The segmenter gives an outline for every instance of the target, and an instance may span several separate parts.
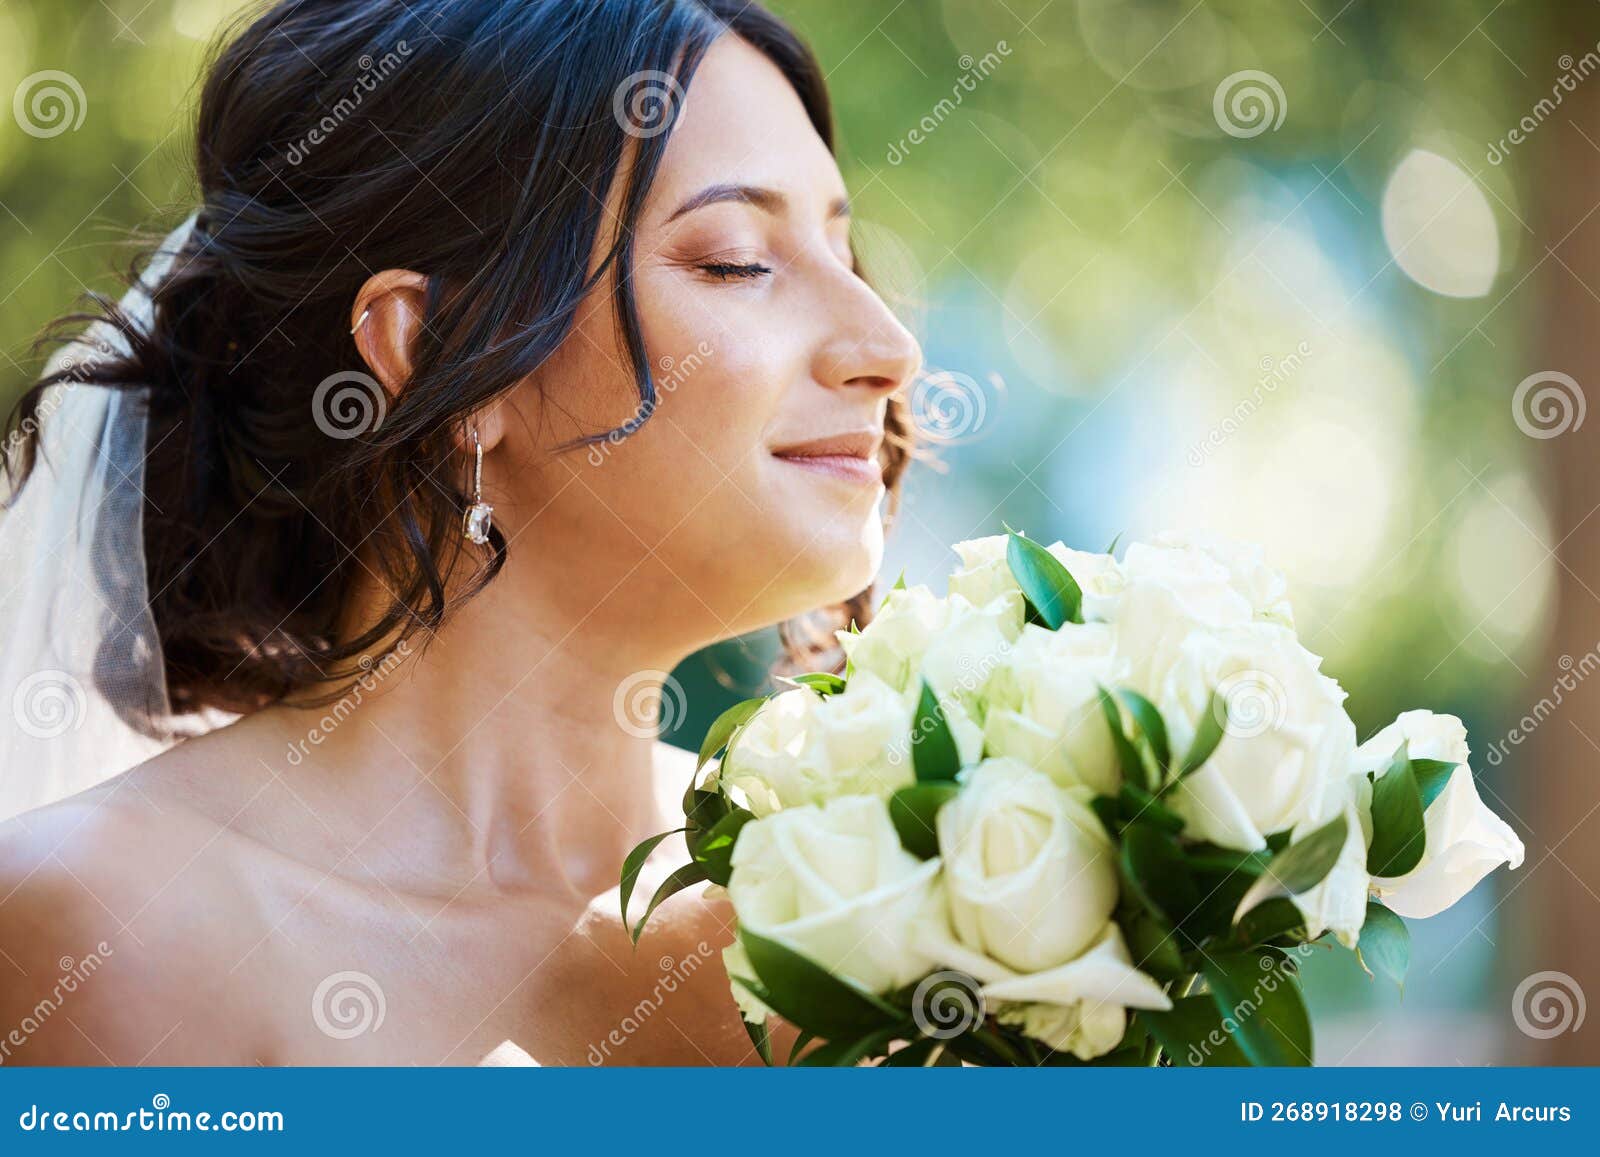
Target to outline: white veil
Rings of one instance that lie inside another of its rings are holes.
[[[143,538],[144,482],[148,389],[104,388],[93,384],[94,362],[128,350],[124,336],[107,323],[98,322],[52,358],[46,373],[68,370],[68,379],[47,389],[38,411],[39,451],[34,471],[8,509],[0,509],[0,820],[92,786],[155,755],[173,742],[160,644],[150,609]],[[135,324],[148,330],[155,315],[151,295],[192,233],[194,214],[163,241],[138,284],[123,297],[120,307]]]

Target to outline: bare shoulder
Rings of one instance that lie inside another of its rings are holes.
[[[240,892],[235,864],[241,848],[222,825],[188,804],[164,768],[146,765],[91,790],[0,824],[0,1033],[0,1058],[18,1064],[128,1064],[189,1058],[155,1055],[215,979],[206,948],[216,940],[208,923],[218,912],[237,908]]]

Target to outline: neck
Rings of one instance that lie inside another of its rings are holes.
[[[586,899],[615,884],[620,861],[635,842],[663,826],[653,775],[655,713],[666,673],[695,646],[649,638],[637,629],[653,580],[639,571],[608,592],[547,581],[548,589],[513,581],[509,571],[461,608],[438,636],[408,640],[401,654],[376,666],[335,708],[276,710],[276,730],[293,742],[329,715],[341,722],[305,756],[342,799],[362,800],[361,826],[377,822],[368,844],[387,849],[419,887],[562,890]]]

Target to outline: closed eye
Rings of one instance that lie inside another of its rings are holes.
[[[774,271],[768,266],[757,263],[748,263],[705,262],[700,264],[698,268],[710,275],[724,281],[732,279],[756,279],[770,274]]]

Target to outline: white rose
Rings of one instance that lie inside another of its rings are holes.
[[[914,716],[906,698],[869,672],[857,672],[843,693],[822,699],[809,689],[784,692],[765,704],[738,737],[721,773],[722,782],[741,792],[757,817],[800,804],[821,802],[844,795],[872,795],[884,797],[915,780],[911,762],[896,756],[908,743]]]
[[[924,862],[904,850],[883,801],[872,797],[842,797],[821,805],[796,806],[744,825],[734,848],[728,894],[742,928],[782,943],[870,992],[884,993],[917,979],[931,968],[933,962],[912,945],[911,927],[925,906],[940,865],[938,858]]]
[[[1111,842],[1096,816],[1080,800],[1036,770],[1012,759],[989,759],[966,772],[960,792],[939,811],[936,822],[940,850],[944,860],[951,926],[960,942],[1018,972],[1039,972],[1071,961],[1098,937],[1116,904],[1119,892]]]
[[[1292,610],[1287,597],[1287,583],[1283,573],[1265,563],[1263,550],[1259,544],[1238,542],[1206,533],[1168,531],[1157,535],[1154,543],[1155,547],[1200,554],[1221,566],[1226,573],[1228,584],[1250,604],[1253,618],[1293,628]]]
[[[1191,635],[1251,624],[1254,617],[1250,603],[1232,584],[1227,569],[1204,553],[1135,543],[1128,546],[1122,566],[1126,584],[1116,610],[1119,644],[1129,684],[1153,699]]]
[[[966,946],[952,934],[947,912],[940,908],[944,890],[942,885],[934,894],[923,919],[917,923],[916,943],[942,965],[961,970],[976,979],[985,1005],[1001,1022],[1019,1025],[1023,1032],[1055,1049],[1089,1060],[1114,1050],[1126,1032],[1127,1009],[1169,1010],[1172,1004],[1161,985],[1135,968],[1116,924],[1108,921],[1093,944],[1075,959],[1044,971],[1023,975]]]
[[[986,606],[1001,598],[1015,608],[1021,622],[1022,600],[1020,587],[1010,569],[1007,555],[1009,535],[999,535],[958,543],[954,548],[962,561],[949,582],[949,593],[962,595],[976,605]],[[1068,571],[1084,594],[1083,613],[1087,621],[1103,621],[1110,618],[1122,586],[1122,575],[1116,560],[1110,555],[1073,550],[1058,542],[1046,548]]]
[[[1305,919],[1308,937],[1314,939],[1330,929],[1345,947],[1355,948],[1365,920],[1371,881],[1366,869],[1368,840],[1367,815],[1370,804],[1370,784],[1352,768],[1345,773],[1331,776],[1322,804],[1296,827],[1291,838],[1296,843],[1342,814],[1346,822],[1346,837],[1335,864],[1321,882],[1308,891],[1291,896]]]
[[[1503,864],[1520,868],[1525,855],[1523,844],[1509,826],[1483,803],[1476,789],[1469,765],[1470,753],[1463,724],[1457,717],[1416,710],[1406,712],[1360,747],[1356,762],[1361,772],[1373,771],[1381,777],[1402,741],[1407,743],[1409,758],[1457,763],[1443,791],[1428,805],[1424,817],[1426,844],[1421,863],[1404,877],[1373,879],[1373,886],[1388,907],[1404,917],[1421,918],[1437,914],[1456,903],[1486,875]]]
[[[1119,776],[1111,735],[1099,702],[1099,689],[1119,683],[1114,664],[1114,628],[1104,623],[1068,624],[1054,632],[1035,625],[1026,626],[986,688],[985,740],[989,755],[1016,757],[1043,772],[1061,786],[1083,785],[1101,794],[1115,793]]]
[[[1013,615],[1007,604],[1000,599],[978,607],[959,594],[948,599],[948,617],[944,625],[932,635],[916,669],[942,699],[951,698],[969,707],[1004,660],[1022,629],[1021,613]],[[909,690],[917,688],[917,681],[912,679]]]
[[[1336,682],[1319,672],[1320,659],[1305,649],[1287,628],[1262,622],[1216,631],[1198,631],[1186,639],[1155,700],[1167,724],[1176,760],[1189,748],[1217,690],[1227,701],[1228,725],[1220,742],[1201,768],[1184,779],[1172,796],[1174,809],[1186,819],[1189,835],[1242,851],[1262,850],[1268,835],[1292,829],[1320,813],[1333,778],[1349,770],[1355,753],[1355,731],[1343,705],[1345,695]]]
[[[947,626],[951,612],[949,601],[936,596],[925,586],[919,585],[891,591],[874,617],[859,633],[837,632],[836,636],[850,661],[852,674],[863,671],[872,673],[898,691],[903,691],[914,682],[913,676],[921,670],[922,658],[935,635]]]
[[[739,980],[756,981],[757,976],[744,945],[736,939],[722,953],[724,968],[728,975],[733,998],[744,1020],[753,1024],[763,1023],[773,1012],[745,986]]]

